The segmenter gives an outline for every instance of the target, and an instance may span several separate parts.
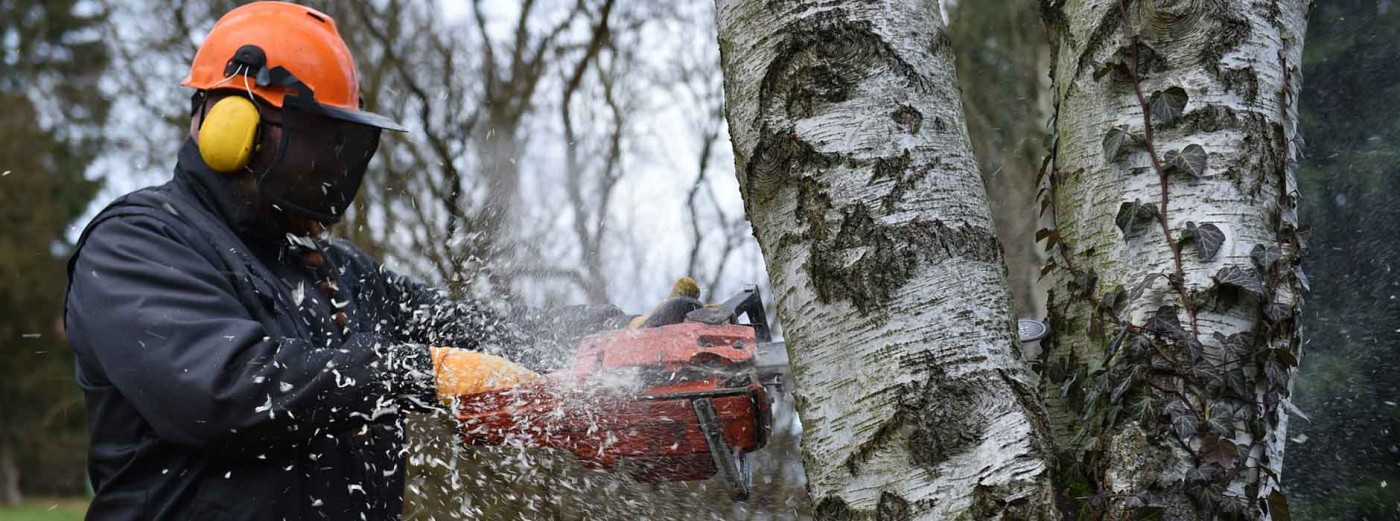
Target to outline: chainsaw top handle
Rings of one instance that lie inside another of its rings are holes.
[[[715,325],[735,323],[740,315],[746,315],[750,324],[754,329],[755,341],[762,343],[771,341],[771,333],[765,311],[757,286],[748,286],[736,295],[717,305],[703,307],[689,312],[685,317],[686,321]]]

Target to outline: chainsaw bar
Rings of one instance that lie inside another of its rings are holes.
[[[752,472],[747,467],[748,458],[741,452],[731,450],[724,437],[719,416],[711,399],[707,397],[692,400],[692,405],[696,413],[701,430],[705,437],[718,475],[729,490],[731,498],[735,500],[747,500],[751,492]]]

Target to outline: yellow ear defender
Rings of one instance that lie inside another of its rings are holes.
[[[257,147],[257,133],[260,121],[258,109],[250,99],[238,96],[230,96],[220,100],[209,109],[202,119],[198,140],[198,147],[202,157],[211,170],[222,173],[230,174],[239,172],[248,164]]]

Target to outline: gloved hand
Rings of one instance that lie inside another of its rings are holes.
[[[449,403],[458,396],[483,392],[510,387],[543,379],[541,375],[509,360],[501,357],[464,349],[440,347],[430,348],[433,364],[437,398],[444,403]]]
[[[636,317],[628,324],[627,329],[635,329],[647,327],[655,327],[680,323],[684,321],[686,314],[693,310],[701,308],[705,305],[699,300],[700,290],[696,281],[690,277],[682,277],[676,280],[668,297],[656,306],[649,314]]]

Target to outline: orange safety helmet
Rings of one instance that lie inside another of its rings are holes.
[[[359,95],[359,77],[351,54],[330,17],[316,9],[285,2],[260,1],[244,5],[227,13],[216,22],[195,56],[190,72],[181,84],[204,92],[225,85],[229,88],[247,88],[260,98],[275,107],[282,108],[289,98],[298,98],[296,105],[336,119],[402,132],[406,129],[388,117],[362,110],[362,100]],[[245,76],[244,82],[232,78],[241,74]]]

